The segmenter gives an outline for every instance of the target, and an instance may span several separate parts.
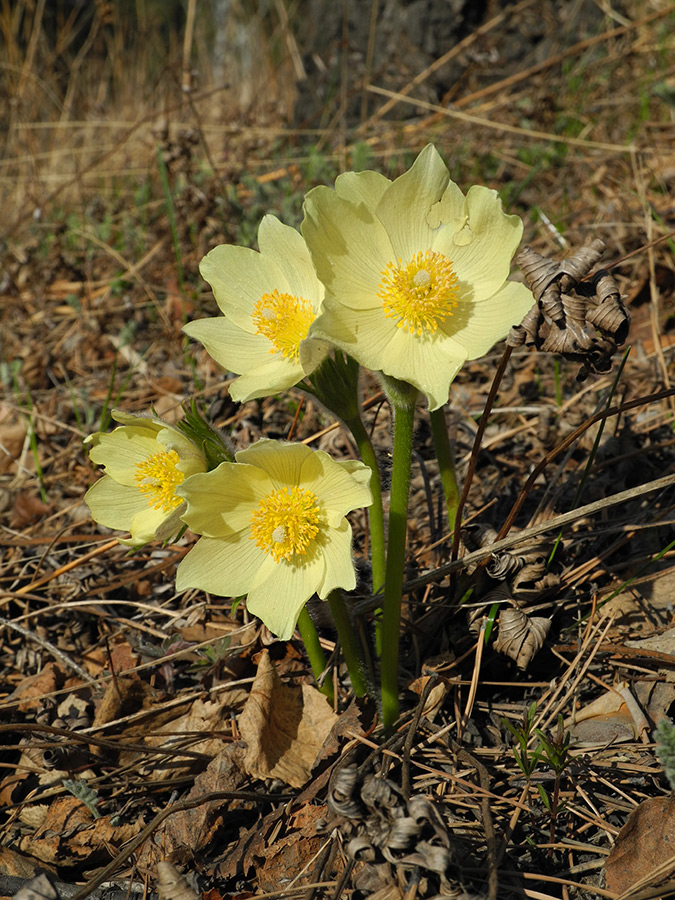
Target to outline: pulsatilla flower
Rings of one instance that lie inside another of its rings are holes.
[[[345,517],[349,511],[372,503],[369,486],[370,470],[358,460],[334,461],[328,454],[297,444],[286,444],[264,439],[236,454],[234,463],[225,462],[209,473],[194,476],[177,491],[188,503],[184,518],[191,530],[202,536],[177,568],[177,589],[199,588],[221,596],[247,596],[247,608],[281,639],[290,639],[302,608],[315,592],[324,600],[334,588],[353,589],[355,585],[351,527]]]
[[[258,231],[259,252],[236,245],[220,245],[207,254],[199,265],[202,276],[211,285],[222,316],[197,320],[184,326],[185,333],[201,342],[212,357],[227,370],[239,376],[230,384],[230,394],[235,401],[244,401],[269,395],[290,388],[312,370],[325,355],[319,344],[307,351],[304,366],[298,351],[320,309],[324,289],[316,276],[309,253],[302,237],[297,231],[269,215],[263,218]]]
[[[131,533],[131,537],[119,542],[132,546],[140,546],[154,539],[167,540],[175,536],[183,525],[180,517],[185,510],[185,501],[175,491],[189,476],[206,471],[206,462],[200,450],[176,428],[154,418],[128,414],[115,410],[111,416],[121,425],[109,433],[101,432],[90,435],[86,440],[91,461],[104,466],[105,475],[88,490],[84,499],[95,521],[110,528]]]
[[[346,173],[337,178],[334,191],[322,185],[307,193],[302,231],[326,291],[323,310],[310,329],[309,336],[323,339],[342,349],[366,367],[412,384],[426,395],[432,410],[447,402],[450,383],[466,360],[481,356],[527,313],[534,299],[524,284],[507,282],[511,260],[523,234],[520,218],[504,214],[497,192],[482,186],[471,186],[466,197],[452,180],[435,147],[428,145],[409,170],[393,182],[376,172]]]

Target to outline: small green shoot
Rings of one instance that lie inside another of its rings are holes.
[[[27,427],[30,447],[40,488],[40,495],[43,503],[47,504],[48,498],[44,479],[44,475],[39,455],[37,436],[35,429],[35,413],[30,388],[26,384],[26,402],[22,398],[18,379],[21,363],[12,367],[12,374],[14,390],[17,402],[17,406],[27,412]]]

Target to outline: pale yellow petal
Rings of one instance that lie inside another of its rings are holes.
[[[323,580],[325,565],[323,554],[314,554],[310,560],[300,565],[292,565],[283,561],[273,566],[261,566],[255,577],[247,598],[247,609],[253,614],[259,617],[270,630],[282,640],[289,640],[292,636],[301,610],[317,589]]]
[[[220,309],[228,318],[244,330],[254,334],[256,329],[251,319],[254,304],[265,294],[278,290],[282,293],[290,293],[290,287],[282,271],[275,261],[251,249],[233,245],[220,245],[211,250],[202,260],[200,266],[200,274],[211,286]]]
[[[198,588],[221,597],[237,597],[246,593],[256,573],[269,564],[269,560],[253,541],[235,535],[229,539],[225,538],[201,537],[180,563],[176,572],[176,589],[180,592],[192,588]]]
[[[282,223],[273,215],[266,215],[259,224],[258,241],[261,253],[271,259],[283,274],[292,294],[310,302],[317,312],[323,297],[323,286],[317,277],[305,242],[299,231]]]
[[[335,191],[338,196],[351,203],[362,203],[371,210],[375,211],[385,191],[392,182],[382,174],[372,171],[364,171],[360,172],[347,172],[339,175],[335,182]]]
[[[183,520],[194,533],[215,537],[229,537],[248,528],[252,511],[270,488],[271,481],[262,469],[240,463],[223,462],[215,469],[207,473],[193,475],[176,490],[176,494],[187,501],[187,508],[183,515]]]
[[[161,451],[156,442],[156,433],[130,426],[122,426],[109,433],[98,433],[90,437],[89,456],[93,463],[103,465],[105,472],[121,485],[132,487],[136,485],[137,466],[150,456]]]
[[[450,179],[447,168],[433,145],[429,144],[418,156],[410,169],[394,181],[384,194],[377,208],[377,216],[387,232],[393,248],[392,262],[400,258],[407,262],[417,251],[428,249],[433,241],[434,231],[427,222],[428,211],[440,199]]]
[[[340,588],[348,591],[354,589],[356,585],[356,579],[352,548],[352,529],[345,518],[339,527],[330,529],[322,549],[325,563],[325,573],[317,592],[321,599],[326,599],[333,590]]]

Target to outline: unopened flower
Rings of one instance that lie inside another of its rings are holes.
[[[355,585],[351,527],[344,516],[355,508],[369,506],[372,501],[369,486],[370,470],[358,460],[335,461],[323,451],[314,451],[302,444],[286,444],[264,439],[236,454],[236,463],[225,462],[211,472],[193,477],[177,490],[189,504],[183,519],[201,538],[178,566],[176,589],[199,588],[221,596],[247,596],[247,608],[283,640],[291,637],[301,610],[315,592],[324,600],[334,588],[353,589]]]
[[[128,414],[115,410],[111,416],[121,425],[110,432],[98,432],[85,439],[93,463],[103,465],[106,474],[88,490],[84,499],[95,521],[110,528],[131,533],[131,537],[120,542],[132,546],[140,546],[154,539],[164,541],[174,537],[183,525],[180,517],[185,510],[185,502],[175,491],[189,476],[206,471],[206,462],[200,449],[176,428],[156,418]]]
[[[393,182],[375,172],[347,173],[337,178],[334,191],[321,185],[307,194],[302,230],[319,277],[327,288],[322,312],[309,331],[310,336],[333,343],[366,367],[414,385],[426,395],[433,410],[447,401],[449,385],[466,360],[484,355],[528,311],[534,299],[525,285],[507,281],[511,260],[522,236],[522,221],[504,213],[497,192],[482,186],[472,186],[465,197],[451,178],[435,147],[428,145],[409,170]]]
[[[183,330],[201,342],[212,357],[227,370],[239,375],[229,387],[233,400],[244,401],[273,394],[293,386],[317,365],[325,354],[316,346],[306,351],[304,366],[299,357],[299,349],[319,311],[323,297],[323,287],[316,275],[304,240],[296,230],[279,222],[274,216],[266,215],[261,222],[258,233],[259,252],[236,245],[220,245],[208,253],[201,263],[199,271],[212,288],[222,316],[197,320],[187,324]]]

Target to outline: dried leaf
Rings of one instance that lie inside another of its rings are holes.
[[[630,316],[623,304],[614,277],[607,271],[600,271],[591,277],[586,278],[602,255],[604,244],[596,239],[569,258],[557,263],[542,256],[528,246],[516,257],[537,302],[519,325],[511,329],[508,342],[512,346],[529,345],[545,352],[557,353],[583,363],[577,378],[582,381],[589,372],[607,372],[611,366],[611,355],[627,338],[630,321]]]
[[[257,674],[248,699],[239,719],[239,729],[248,746],[244,764],[246,771],[260,778],[276,777],[294,787],[300,787],[307,781],[314,763],[337,718],[324,696],[316,689],[308,685],[296,689],[282,684],[266,650],[261,656]]]
[[[259,890],[262,892],[273,891],[281,884],[287,884],[295,880],[299,873],[306,869],[311,860],[316,857],[325,841],[325,836],[317,833],[317,824],[326,817],[326,807],[309,804],[304,805],[293,814],[284,835],[275,839],[270,844],[266,841],[261,845],[252,846],[250,852],[244,856],[244,869],[254,868],[257,873]]]
[[[515,608],[501,610],[499,621],[499,633],[494,645],[495,650],[509,656],[515,661],[519,668],[526,669],[532,659],[541,648],[551,626],[551,620],[541,617],[528,617],[522,610]]]
[[[39,862],[34,858],[27,855],[21,854],[7,847],[0,847],[0,874],[4,875],[29,879],[34,877],[39,869],[43,871],[47,868],[54,874],[57,870],[52,867],[47,867],[45,863]]]
[[[21,838],[18,843],[19,849],[41,860],[61,866],[76,865],[85,861],[93,866],[100,862],[107,863],[110,859],[114,848],[135,836],[144,825],[141,817],[131,824],[116,826],[111,825],[111,816],[104,816],[94,819],[90,810],[75,797],[69,796],[52,800],[42,826],[32,835]]]
[[[236,807],[236,801],[229,804],[225,800],[205,802],[195,808],[177,812],[165,820],[158,830],[156,840],[145,844],[142,851],[142,859],[139,864],[152,865],[159,853],[173,863],[186,863],[210,843],[217,831],[222,825],[228,809]],[[199,774],[187,796],[189,801],[214,791],[239,791],[247,777],[243,770],[243,747],[240,741],[236,744],[229,744],[212,759],[205,771]]]
[[[15,496],[12,515],[10,521],[11,528],[21,529],[36,522],[53,511],[52,506],[43,502],[38,496],[24,492],[20,492]]]
[[[645,800],[631,813],[617,837],[616,842],[605,863],[606,886],[614,895],[626,892],[639,882],[644,882],[643,886],[660,882],[675,871],[675,859],[665,870],[662,864],[672,858],[675,844],[675,799],[671,797],[658,797]],[[653,881],[649,877],[651,872],[654,876]]]

